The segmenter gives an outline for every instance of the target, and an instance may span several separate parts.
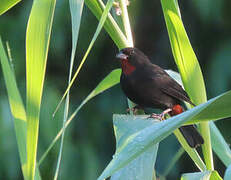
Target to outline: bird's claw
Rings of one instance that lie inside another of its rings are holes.
[[[148,118],[152,118],[157,119],[161,121],[165,119],[164,116],[164,114],[163,113],[159,114],[152,113]]]
[[[159,119],[161,121],[165,119],[165,115],[173,110],[169,108],[167,109],[160,114],[158,114],[152,113],[149,118]]]

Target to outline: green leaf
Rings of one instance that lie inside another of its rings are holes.
[[[217,127],[216,126],[212,121],[210,124],[211,137],[212,143],[212,147],[214,151],[220,159],[226,166],[226,167],[230,165],[231,163],[231,152],[230,147],[226,142],[224,138]]]
[[[139,155],[145,151],[151,146],[159,142],[165,138],[169,135],[176,129],[200,113],[203,113],[203,110],[207,108],[217,101],[221,101],[225,98],[227,94],[231,95],[231,91],[230,91],[222,95],[216,97],[203,104],[201,104],[183,113],[173,117],[159,123],[154,124],[137,132],[122,142],[123,143],[117,151],[112,160],[107,167],[103,172],[99,178],[100,179],[106,178],[108,177],[121,168],[121,165],[125,166],[132,160],[139,156]],[[145,119],[149,116],[134,116],[124,115],[127,121],[131,121],[137,118]],[[231,105],[231,101],[225,105],[229,106]],[[117,116],[122,117],[122,115],[115,115],[114,118]]]
[[[150,147],[143,153],[139,156],[133,160],[127,165],[112,175],[111,180],[140,180],[138,179],[147,180],[152,180],[153,176],[153,172],[157,154],[158,148],[158,144],[155,144]],[[121,118],[117,116],[113,120],[114,127],[116,138],[116,152],[117,154],[119,150],[123,144],[123,141],[125,141],[131,136],[141,130],[153,124],[159,122],[156,120],[152,120],[134,119],[130,121],[121,117]],[[122,165],[117,165],[118,167]]]
[[[179,12],[179,8],[175,2],[175,0],[168,0],[170,1],[161,0],[163,10],[167,28],[171,45],[172,50],[174,58],[179,70],[185,89],[194,103],[199,104],[206,102],[207,98],[202,73],[196,56],[192,48],[180,16]]]
[[[36,162],[37,146],[38,137],[39,119],[41,100],[44,81],[48,50],[50,37],[53,18],[56,1],[54,0],[34,0],[27,27],[26,40],[26,67],[27,89],[27,137],[27,179],[34,180],[34,175]]]
[[[112,39],[115,44],[116,44],[119,49],[124,48],[129,46],[129,44],[126,38],[121,30],[111,15],[109,14],[105,22],[104,26],[105,30],[106,30]],[[104,10],[101,10],[105,8],[104,3],[100,0],[85,0],[85,2],[88,7],[96,17],[99,20],[101,18],[103,11]]]
[[[203,172],[187,173],[183,174],[181,178],[181,180],[222,180],[222,179],[217,172],[218,171],[205,171]]]
[[[0,15],[2,15],[4,13],[12,7],[14,6],[22,0],[1,0],[0,9]]]
[[[84,56],[74,75],[67,88],[57,107],[53,115],[53,117],[59,108],[62,102],[69,91],[74,82],[78,75],[85,61],[93,46],[98,36],[102,29],[107,18],[111,8],[114,0],[108,0],[107,4],[101,17],[99,23],[92,39]]]
[[[221,97],[222,95],[222,98],[218,100],[218,99],[213,102],[208,108],[204,109],[201,113],[196,115],[189,123],[204,122],[208,121],[209,120],[217,120],[225,118],[230,117],[231,111],[231,106],[229,105],[231,100],[231,95],[230,91],[229,91],[217,97]]]
[[[1,38],[0,39],[0,59],[3,73],[7,90],[9,101],[11,112],[14,120],[14,124],[17,141],[20,158],[21,166],[24,178],[25,180],[26,178],[26,129],[27,127],[26,114],[23,102],[19,91],[17,85],[14,73],[11,67],[6,54],[2,43]],[[35,176],[37,180],[41,179],[40,176],[39,171],[36,167],[36,172]]]
[[[195,148],[191,148],[188,144],[183,136],[178,129],[174,131],[174,134],[177,138],[180,143],[184,149],[194,162],[197,167],[202,171],[206,170],[206,167],[200,156],[197,152]]]
[[[231,163],[226,170],[225,172],[224,179],[225,180],[230,180],[231,178]]]
[[[161,4],[163,9],[165,20],[168,32],[172,50],[174,58],[180,72],[185,89],[193,103],[197,105],[206,102],[207,99],[203,76],[196,56],[193,50],[184,27],[183,23],[181,19],[180,11],[177,0],[161,0]],[[209,170],[214,170],[213,164],[213,160],[210,135],[209,126],[210,125],[206,122],[199,124],[199,128],[201,134],[205,140],[204,144],[202,145],[202,149],[206,165]]]
[[[68,80],[68,84],[70,83],[72,74],[74,61],[77,43],[78,38],[79,30],[82,14],[82,12],[84,0],[69,0],[70,9],[72,22],[72,49],[70,61],[69,76]],[[59,153],[57,165],[54,179],[57,179],[61,161],[64,138],[64,135],[65,131],[63,131],[61,140]],[[64,128],[65,124],[65,123],[68,117],[69,107],[69,91],[67,94],[64,111],[63,126]]]
[[[65,124],[65,128],[67,128],[67,127],[80,110],[89,100],[106,90],[110,88],[119,83],[120,79],[121,69],[115,69],[102,80],[97,86],[82,102],[79,106],[72,114],[66,122]],[[48,148],[42,156],[38,164],[40,165],[43,161],[47,155],[48,153],[60,137],[64,129],[63,127],[58,133]]]

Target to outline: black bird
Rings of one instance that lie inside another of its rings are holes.
[[[153,114],[153,117],[163,119],[164,115],[168,113],[172,116],[182,113],[184,108],[180,105],[183,100],[195,106],[192,102],[187,94],[181,86],[173,79],[160,67],[154,64],[152,64],[147,56],[137,48],[124,48],[116,55],[116,59],[120,60],[121,64],[122,72],[120,79],[120,82],[122,89],[127,97],[132,101],[138,105],[134,109],[134,110],[138,108],[156,108],[164,110],[160,115]],[[195,148],[200,145],[204,143],[204,141],[202,137],[197,130],[194,125],[187,125],[179,128],[190,147]]]

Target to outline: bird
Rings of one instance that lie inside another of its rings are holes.
[[[124,93],[130,100],[137,105],[132,109],[134,112],[138,109],[151,108],[164,110],[161,114],[152,114],[151,117],[155,118],[164,119],[164,117],[167,113],[172,117],[185,111],[182,105],[181,105],[184,101],[194,106],[196,105],[190,100],[188,95],[181,85],[179,84],[172,78],[159,66],[152,63],[149,59],[142,51],[137,48],[133,47],[129,47],[120,50],[116,55],[116,59],[120,61],[122,72],[120,78],[120,82],[121,88]],[[204,143],[204,139],[196,129],[195,125],[184,125],[179,128],[180,131],[190,147],[192,148],[196,148]]]

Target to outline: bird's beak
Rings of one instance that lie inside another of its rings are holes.
[[[116,56],[116,59],[122,60],[126,60],[128,57],[129,56],[120,51]]]

